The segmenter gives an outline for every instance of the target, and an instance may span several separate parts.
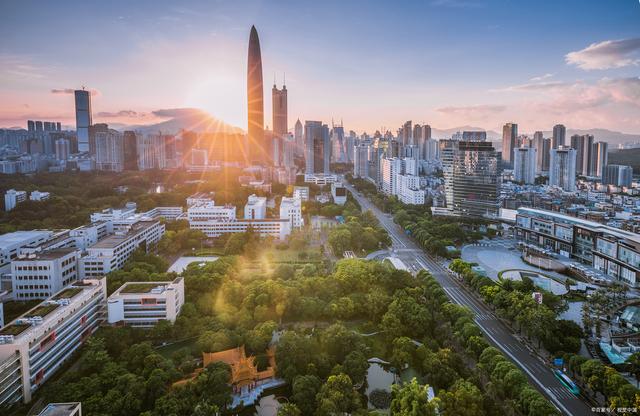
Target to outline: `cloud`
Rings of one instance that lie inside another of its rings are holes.
[[[33,63],[32,57],[25,55],[21,55],[0,53],[0,74],[4,78],[13,79],[28,80],[45,79],[47,70]]]
[[[195,115],[199,115],[206,114],[205,112],[199,109],[195,108],[174,108],[172,109],[161,109],[153,111],[152,110],[152,114],[158,117],[165,118],[171,118],[186,117]]]
[[[437,108],[436,111],[444,114],[455,115],[460,115],[471,118],[478,117],[483,117],[491,114],[495,114],[503,112],[507,107],[500,105],[494,105],[484,104],[486,105],[464,106],[452,106]]]
[[[543,81],[554,76],[554,74],[548,73],[544,74],[544,75],[531,78],[530,81],[534,82],[538,82]]]
[[[490,89],[489,92],[499,92],[522,91],[546,91],[561,88],[567,85],[565,82],[557,81],[544,81],[542,82],[534,82],[514,85],[496,89]]]
[[[137,112],[133,110],[121,110],[116,112],[99,112],[95,115],[98,117],[105,118],[135,118],[144,117],[147,115],[144,113]]]
[[[640,38],[628,38],[630,39],[612,40],[608,40],[592,44],[581,50],[568,53],[565,57],[567,64],[575,65],[584,70],[600,70],[623,67],[640,64]]]
[[[65,88],[61,89],[52,89],[49,91],[53,94],[74,94],[74,93],[76,89],[72,88]],[[99,90],[93,89],[88,90],[90,91],[91,96],[99,96],[100,94]]]

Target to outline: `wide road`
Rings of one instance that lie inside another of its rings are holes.
[[[467,307],[473,312],[475,321],[489,340],[526,373],[533,385],[544,395],[564,414],[574,416],[592,415],[591,406],[582,398],[574,395],[560,383],[546,363],[540,358],[501,321],[496,317],[491,309],[473,295],[449,273],[447,269],[434,258],[426,253],[395,223],[390,215],[385,214],[366,198],[355,190],[350,184],[343,182],[364,210],[370,210],[377,217],[381,224],[388,232],[392,240],[392,250],[408,267],[414,270],[423,269],[429,271],[440,284],[451,300],[456,303]]]

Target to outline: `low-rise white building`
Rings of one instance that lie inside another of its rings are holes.
[[[310,196],[310,194],[309,187],[305,186],[294,186],[293,191],[293,197],[301,199],[301,201],[308,201]]]
[[[30,193],[30,197],[29,197],[31,201],[44,201],[49,199],[50,197],[50,193],[48,192],[33,191]]]
[[[152,327],[161,320],[175,321],[184,303],[184,280],[181,276],[170,282],[128,282],[122,286],[108,298],[107,306],[108,310],[108,324],[123,325],[146,328]]]
[[[17,231],[0,235],[0,267],[7,265],[20,254],[20,250],[24,247],[32,245],[38,245],[44,243],[52,237],[53,233],[52,231],[44,230],[33,230],[31,231]]]
[[[39,299],[46,299],[78,279],[78,264],[79,252],[72,248],[58,249],[18,256],[11,264],[12,290],[14,299],[20,301]]]
[[[27,191],[16,191],[15,189],[11,189],[5,192],[5,211],[10,211],[14,209],[17,205],[27,200]]]
[[[203,192],[199,192],[192,195],[187,198],[186,202],[188,207],[195,205],[197,205],[209,203],[214,204],[214,192],[207,193]]]
[[[108,273],[113,270],[121,269],[137,248],[143,248],[147,253],[159,242],[165,230],[164,224],[156,220],[142,220],[132,225],[128,231],[124,232],[119,232],[102,239],[86,250],[86,255],[80,259],[79,266],[81,278],[100,277]]]
[[[280,206],[279,213],[280,219],[290,219],[292,229],[293,228],[299,228],[304,225],[304,221],[302,217],[302,206],[301,199],[297,197],[283,197],[281,201]]]
[[[336,182],[331,185],[331,190],[332,198],[335,204],[340,205],[344,205],[347,200],[347,190],[341,182]]]
[[[266,216],[266,205],[267,197],[259,197],[253,194],[248,197],[247,203],[244,208],[244,219],[264,219]]]
[[[0,330],[0,406],[21,401],[27,403],[31,401],[32,394],[43,385],[96,330],[104,319],[106,299],[106,279],[77,281],[19,317]]]

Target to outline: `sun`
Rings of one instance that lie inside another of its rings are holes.
[[[231,125],[239,127],[246,126],[247,122],[246,92],[246,88],[242,78],[225,75],[220,75],[195,81],[184,102],[185,107],[192,107],[201,109],[207,112],[213,117]]]

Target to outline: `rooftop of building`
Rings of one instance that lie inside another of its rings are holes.
[[[179,277],[172,281],[165,281],[143,282],[130,282],[126,283],[113,293],[112,296],[123,294],[160,294],[164,292],[170,285],[174,284],[178,284],[182,279],[182,277]]]
[[[3,336],[21,337],[27,335],[30,329],[39,325],[34,325],[34,320],[42,319],[41,323],[53,318],[58,319],[55,312],[62,311],[67,304],[67,300],[71,300],[84,291],[92,289],[100,284],[101,280],[84,280],[76,282],[62,290],[58,292],[53,296],[43,301],[8,324],[4,327],[0,329],[0,344],[7,341],[2,339]],[[7,343],[12,343],[12,339]],[[104,285],[104,278],[102,282]]]
[[[140,220],[131,226],[128,232],[124,234],[117,234],[111,235],[102,239],[92,246],[91,245],[90,249],[109,249],[114,248],[131,238],[149,228],[159,223],[159,221],[155,220]]]
[[[22,241],[48,236],[52,234],[52,232],[48,230],[31,230],[29,231],[17,231],[0,235],[0,247],[14,244],[24,242]]]
[[[71,402],[69,403],[50,403],[40,412],[38,416],[66,416],[75,415],[75,413],[81,406],[80,402]]]
[[[46,251],[42,251],[19,256],[13,261],[25,261],[48,260],[56,260],[76,251],[76,249],[72,248],[60,248]]]

